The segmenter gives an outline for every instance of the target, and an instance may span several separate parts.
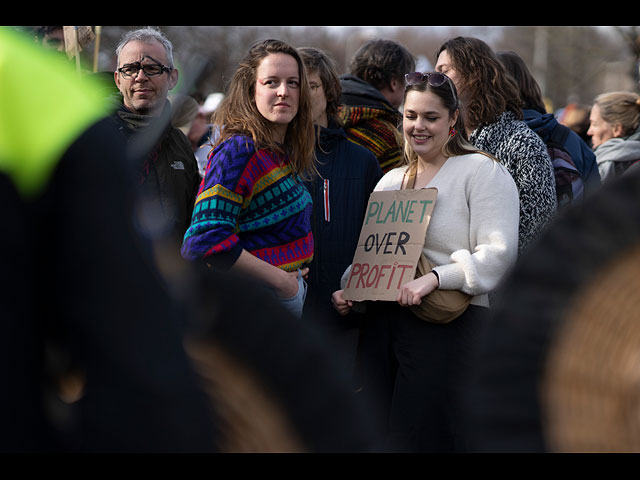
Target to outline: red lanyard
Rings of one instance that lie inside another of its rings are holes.
[[[323,193],[324,213],[324,217],[325,221],[329,222],[330,220],[330,211],[329,188],[329,181],[328,179],[324,179],[323,188]]]

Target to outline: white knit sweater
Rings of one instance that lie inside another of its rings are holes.
[[[482,154],[476,153],[449,158],[425,188],[433,187],[438,190],[437,199],[427,231],[423,251],[435,268],[440,280],[440,289],[457,290],[473,295],[472,304],[489,307],[488,293],[494,289],[517,260],[518,244],[519,200],[515,183],[508,171],[501,164]],[[403,177],[407,167],[401,167],[388,172],[375,187],[376,191],[401,189]]]

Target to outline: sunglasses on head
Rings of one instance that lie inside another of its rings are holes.
[[[413,72],[405,75],[405,81],[408,86],[417,85],[426,82],[433,87],[439,87],[448,81],[453,97],[457,101],[457,96],[453,88],[451,79],[445,74],[438,72],[429,72],[425,73],[421,72]]]
[[[416,85],[426,81],[432,86],[437,87],[442,85],[448,78],[445,74],[438,72],[430,72],[426,73],[420,72],[414,72],[405,74],[405,80],[408,85]]]

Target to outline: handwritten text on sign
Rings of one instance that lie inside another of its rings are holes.
[[[387,191],[373,192],[370,197],[357,248],[344,292],[343,297],[350,300],[389,300],[394,301],[401,286],[414,278],[417,264],[421,254],[427,229],[437,196],[437,189],[427,189]]]

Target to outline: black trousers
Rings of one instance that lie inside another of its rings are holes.
[[[472,305],[458,318],[447,324],[432,324],[419,319],[409,309],[392,302],[369,302],[369,320],[361,333],[359,355],[362,391],[375,400],[388,428],[388,450],[406,452],[467,452],[464,420],[465,414],[461,403],[466,382],[465,378],[470,369],[470,358],[478,333],[488,319],[489,309]]]

